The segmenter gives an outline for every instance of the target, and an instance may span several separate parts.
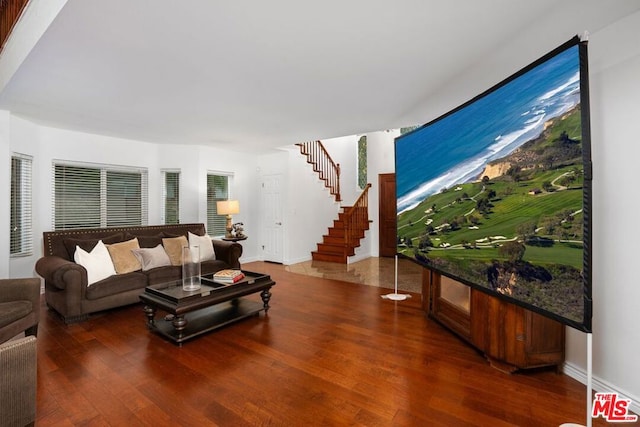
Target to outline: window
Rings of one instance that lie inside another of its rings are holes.
[[[85,165],[58,163],[54,162],[53,167],[53,228],[57,230],[75,228],[107,227],[146,225],[148,218],[147,193],[147,173],[146,169],[99,165]]]
[[[358,141],[358,185],[360,189],[364,189],[367,184],[367,136],[362,136]]]
[[[179,207],[179,191],[180,171],[164,170],[162,173],[162,217],[161,219],[163,224],[177,224],[180,222]]]
[[[211,174],[207,174],[207,231],[210,236],[218,236],[225,235],[226,231],[226,216],[217,214],[217,209],[216,202],[220,200],[227,200],[229,196],[229,175]]]
[[[32,157],[18,154],[14,154],[11,158],[10,221],[10,256],[24,256],[31,255],[33,251],[32,224],[32,200],[31,196],[32,182]]]

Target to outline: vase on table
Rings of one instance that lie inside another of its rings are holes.
[[[184,291],[194,291],[200,289],[201,285],[200,281],[201,273],[199,246],[184,246],[182,249],[182,285]]]

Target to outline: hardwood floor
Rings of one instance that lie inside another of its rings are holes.
[[[44,309],[38,335],[38,383],[37,426],[211,426],[300,426],[304,425],[419,426],[557,426],[564,422],[585,422],[585,388],[575,380],[552,371],[507,375],[491,368],[480,354],[434,322],[426,318],[420,309],[420,294],[400,303],[379,298],[387,289],[288,273],[283,266],[265,263],[252,263],[242,266],[248,270],[269,273],[276,282],[268,315],[250,318],[191,341],[180,348],[147,330],[141,304],[100,314],[83,323],[66,326],[52,313]],[[613,425],[597,419],[594,426]]]

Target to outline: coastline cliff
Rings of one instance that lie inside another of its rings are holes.
[[[490,179],[493,179],[505,175],[511,166],[511,162],[507,161],[499,161],[499,162],[487,164],[482,172],[477,179],[481,179],[486,176]]]
[[[580,135],[571,138],[566,130],[574,130],[580,126],[580,106],[579,104],[560,117],[552,118],[544,123],[544,129],[539,136],[526,142],[506,156],[488,163],[482,172],[476,179],[480,180],[486,176],[491,180],[507,174],[511,167],[516,166],[523,170],[539,167],[550,168],[580,162],[582,151]]]

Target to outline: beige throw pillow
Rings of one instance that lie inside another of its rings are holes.
[[[167,238],[163,238],[162,240],[164,248],[171,261],[171,265],[178,266],[182,266],[182,247],[188,247],[188,242],[186,236],[178,236],[180,237]]]
[[[117,274],[123,274],[139,270],[141,269],[141,265],[137,258],[133,254],[132,250],[139,249],[139,246],[137,238],[136,238],[123,242],[107,245],[106,245],[114,265]]]

